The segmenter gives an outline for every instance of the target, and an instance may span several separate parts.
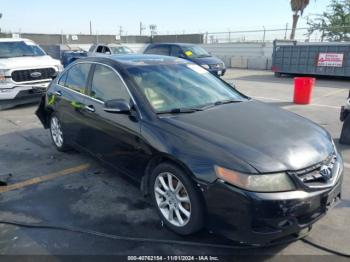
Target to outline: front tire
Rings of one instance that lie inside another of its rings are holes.
[[[202,229],[204,224],[203,201],[198,190],[188,175],[175,165],[168,163],[162,163],[154,169],[151,176],[150,191],[152,194],[152,199],[159,215],[168,228],[181,235],[190,235]]]
[[[61,122],[57,115],[54,112],[50,117],[50,132],[52,141],[58,151],[63,152],[65,152],[69,150],[69,146],[67,145],[65,141],[63,132]]]

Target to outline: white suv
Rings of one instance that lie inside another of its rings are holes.
[[[40,97],[43,92],[45,92],[52,79],[60,72],[63,70],[63,66],[59,60],[54,59],[46,54],[37,44],[30,40],[24,39],[0,38],[0,109],[8,108],[21,103],[31,102]]]

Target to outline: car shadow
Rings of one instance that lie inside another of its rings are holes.
[[[162,225],[155,210],[147,198],[143,196],[139,189],[139,185],[124,175],[95,160],[88,155],[81,153],[58,154],[54,147],[49,145],[42,147],[43,143],[49,143],[47,137],[43,135],[44,130],[39,128],[10,133],[0,136],[0,159],[4,151],[10,154],[4,163],[5,167],[18,177],[22,177],[21,181],[28,179],[19,172],[30,172],[34,169],[41,174],[51,173],[53,167],[57,172],[61,170],[63,162],[67,166],[73,166],[77,163],[90,163],[92,167],[85,171],[25,187],[0,194],[1,209],[0,214],[0,220],[4,218],[5,214],[12,214],[12,220],[22,216],[47,224],[81,228],[125,237],[183,241],[184,245],[173,243],[158,243],[122,240],[109,240],[97,239],[72,233],[67,235],[54,230],[46,229],[18,229],[11,233],[9,229],[0,231],[1,244],[0,249],[15,253],[32,252],[39,243],[44,252],[51,254],[71,254],[75,252],[103,254],[146,254],[169,255],[184,254],[238,256],[257,256],[272,257],[288,246],[287,244],[270,247],[248,249],[219,235],[211,234],[206,229],[191,236],[183,237],[172,232]],[[22,140],[18,138],[29,135],[41,140],[41,143],[31,143],[32,139]],[[201,246],[203,244],[232,246],[232,249]],[[2,148],[5,140],[7,144],[17,144],[11,150]],[[27,240],[12,243],[13,236]],[[29,153],[21,150],[30,145],[31,149]],[[186,245],[186,242],[195,242],[197,246]],[[21,165],[15,164],[21,159]],[[47,162],[42,162],[42,157]],[[96,242],[107,244],[101,245]],[[47,156],[56,156],[51,158]]]
[[[13,109],[19,109],[28,107],[32,107],[40,104],[40,96],[37,97],[29,98],[25,98],[17,99],[10,101],[1,101],[0,99],[0,111],[7,111]]]

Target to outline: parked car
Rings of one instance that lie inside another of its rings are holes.
[[[220,76],[224,76],[226,71],[226,67],[223,61],[216,57],[209,54],[206,50],[201,47],[197,45],[191,44],[169,43],[158,43],[156,44],[152,44],[148,45],[146,49],[144,50],[144,54],[150,54],[172,56],[182,58],[193,62],[201,66],[210,72],[216,75]]]
[[[83,58],[88,56],[88,52],[80,48],[72,48],[69,50],[63,50],[61,53],[61,60],[64,67],[67,67],[68,65],[76,60]]]
[[[91,56],[104,54],[105,55],[113,55],[128,54],[132,54],[134,53],[131,49],[126,46],[119,44],[100,44],[96,45],[93,45],[90,47],[88,55]]]
[[[44,92],[51,81],[63,68],[59,60],[56,60],[47,55],[41,48],[32,41],[27,39],[0,38],[0,109],[9,108],[17,104],[35,101],[35,100],[40,101],[41,94]]]
[[[71,147],[88,152],[137,181],[145,195],[150,195],[160,217],[169,228],[182,235],[192,234],[205,226],[210,229],[240,242],[252,244],[269,244],[281,238],[293,235],[312,226],[340,198],[343,175],[343,162],[329,134],[326,130],[316,124],[288,111],[254,100],[242,94],[233,87],[192,62],[165,56],[126,55],[81,59],[72,64],[51,84],[36,113],[45,127],[49,129],[54,146],[60,151],[66,151]]]
[[[340,119],[343,123],[341,134],[339,141],[339,143],[349,145],[350,143],[350,91],[346,102],[344,106],[341,107]]]

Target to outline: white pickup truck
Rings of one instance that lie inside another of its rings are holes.
[[[43,92],[45,92],[52,79],[60,72],[64,69],[59,60],[54,59],[46,54],[39,46],[32,41],[26,39],[0,38],[0,110],[20,104],[37,101]]]

